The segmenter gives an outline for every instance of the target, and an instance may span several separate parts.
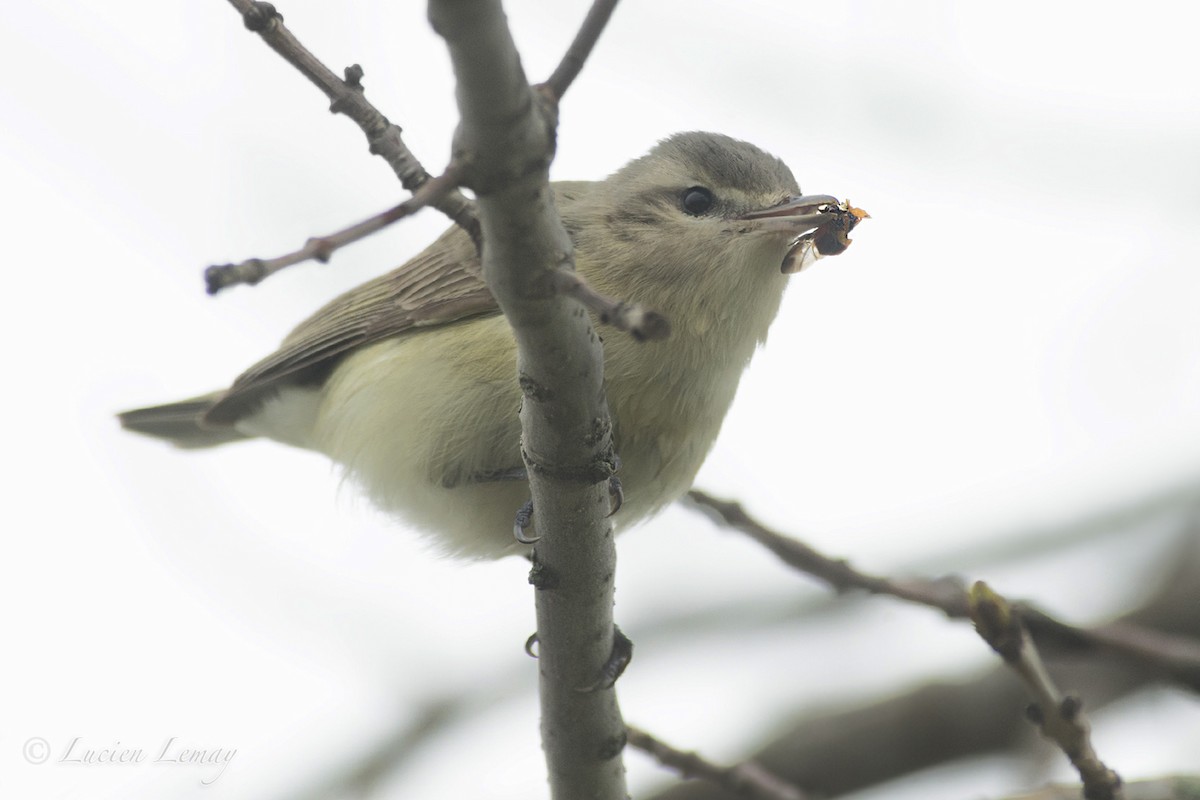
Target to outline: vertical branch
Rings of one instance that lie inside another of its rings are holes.
[[[513,328],[518,347],[519,382],[522,388],[522,443],[540,540],[536,546],[531,580],[536,590],[543,742],[553,798],[626,798],[622,753],[626,732],[612,686],[597,686],[614,645],[612,610],[615,555],[608,512],[607,480],[615,467],[610,420],[603,391],[602,348],[583,309],[555,290],[555,268],[573,269],[573,247],[549,196],[548,169],[555,148],[556,104],[528,85],[499,0],[429,0],[429,16],[435,30],[446,40],[456,76],[460,122],[452,160],[462,169],[463,183],[476,192],[484,243],[483,268],[486,281]]]

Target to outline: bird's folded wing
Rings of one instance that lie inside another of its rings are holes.
[[[204,425],[229,425],[258,408],[264,400],[287,385],[315,385],[321,383],[340,360],[356,348],[416,329],[442,325],[469,317],[499,312],[495,301],[482,279],[480,261],[470,238],[459,228],[451,228],[427,249],[396,270],[372,280],[336,298],[299,325],[276,352],[246,370],[204,415]]]

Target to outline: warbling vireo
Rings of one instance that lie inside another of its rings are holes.
[[[530,495],[523,477],[515,341],[482,280],[479,258],[467,234],[452,227],[412,261],[333,300],[289,334],[280,349],[242,374],[229,389],[199,398],[120,414],[125,428],[170,440],[182,447],[205,447],[257,435],[324,453],[344,466],[376,504],[435,536],[444,550],[477,557],[529,551],[513,537],[513,516]],[[597,291],[655,309],[670,319],[670,338],[643,344],[624,334],[604,337],[605,383],[625,500],[614,517],[618,529],[646,516],[687,491],[718,433],[741,375],[776,315],[788,277],[815,258],[844,251],[849,229],[865,214],[830,196],[804,196],[784,162],[745,142],[712,133],[684,133],[671,137],[603,181],[554,183],[554,201],[576,246],[576,268]]]

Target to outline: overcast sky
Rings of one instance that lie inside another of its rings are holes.
[[[522,561],[473,564],[440,560],[399,524],[376,515],[321,457],[262,442],[186,454],[118,431],[115,411],[215,390],[272,349],[292,325],[336,293],[406,260],[447,224],[432,211],[338,254],[330,265],[302,265],[261,285],[206,298],[200,275],[205,265],[277,254],[392,205],[403,195],[386,163],[369,155],[360,131],[244,27],[227,2],[11,3],[0,15],[0,196],[9,286],[4,303],[7,551],[0,561],[8,662],[0,668],[0,795],[30,798],[281,798],[391,731],[431,692],[457,693],[512,673],[527,692],[536,674],[520,647],[535,625]],[[1200,12],[1182,3],[1107,4],[626,0],[563,106],[555,178],[599,179],[676,130],[712,129],[749,140],[785,159],[808,192],[845,196],[871,213],[848,252],[795,277],[766,348],[757,356],[698,484],[833,553],[880,570],[991,546],[1200,478],[1200,191]],[[875,640],[840,627],[820,641],[706,640],[699,651],[644,648],[619,688],[626,716],[681,746],[728,758],[780,700],[876,693],[990,657],[965,629],[891,604],[867,621],[926,643],[879,674]],[[366,90],[432,172],[445,165],[456,118],[448,59],[420,4],[279,0],[289,28],[331,67],[362,64]],[[616,616],[626,628],[729,598],[801,597],[804,583],[745,542],[675,508],[621,539]],[[421,763],[387,786],[391,797],[460,797],[486,775],[484,797],[540,796],[544,772],[531,694],[516,695],[421,753]],[[1165,722],[1200,731],[1196,704],[1178,698],[1114,722],[1110,745],[1145,775],[1184,767],[1200,745],[1196,737],[1119,750]],[[1068,581],[1015,573],[1005,586],[1084,622],[1129,603],[1139,584],[1099,570]],[[531,80],[550,73],[589,3],[508,3],[510,21]],[[170,763],[78,767],[58,762],[76,737],[87,747],[236,749],[224,773]],[[1024,775],[986,766],[960,787],[947,779],[928,798],[1002,793]],[[1105,545],[1131,577],[1154,568],[1167,533],[1148,532],[1140,543]],[[628,757],[635,787],[662,779],[641,757]],[[49,764],[28,764],[21,749],[37,736],[49,746]]]

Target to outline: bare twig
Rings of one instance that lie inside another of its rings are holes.
[[[205,269],[205,278],[208,294],[215,294],[225,288],[239,284],[253,285],[286,267],[312,259],[326,263],[338,249],[364,238],[436,202],[457,186],[460,179],[460,171],[452,164],[444,173],[427,181],[407,200],[390,209],[337,232],[324,236],[311,238],[298,250],[270,259],[252,258],[236,264],[214,265]]]
[[[978,633],[1020,677],[1037,699],[1027,710],[1029,716],[1045,736],[1061,748],[1081,776],[1086,800],[1122,800],[1121,778],[1100,760],[1091,742],[1089,725],[1082,711],[1082,701],[1074,695],[1062,695],[1047,672],[1039,654],[1020,617],[1006,599],[979,580],[970,591],[970,616]]]
[[[596,314],[600,322],[612,326],[618,330],[629,333],[639,341],[645,341],[665,339],[670,335],[670,324],[666,317],[659,313],[645,308],[639,304],[612,299],[597,292],[576,272],[560,268],[553,273],[556,290],[574,299]]]
[[[364,72],[357,63],[345,70],[345,79],[340,78],[303,46],[283,23],[283,17],[272,4],[255,0],[228,0],[242,16],[246,27],[259,35],[273,49],[323,92],[330,99],[330,112],[344,114],[355,122],[366,136],[371,153],[382,156],[392,168],[406,190],[415,193],[431,177],[403,142],[400,127],[392,123],[366,99],[361,82]],[[447,192],[432,205],[469,233],[478,246],[480,239],[479,225],[473,202],[455,189]]]
[[[595,0],[578,32],[559,64],[550,77],[542,86],[550,95],[556,103],[560,101],[581,70],[608,21],[618,0]]]
[[[737,796],[751,800],[806,800],[807,795],[799,789],[778,778],[754,762],[745,762],[729,767],[722,767],[706,760],[693,752],[687,752],[676,749],[636,727],[627,725],[627,734],[629,744],[649,754],[661,764],[677,771],[684,778],[701,778]]]
[[[969,601],[967,591],[960,580],[947,578],[938,580],[916,579],[899,580],[867,574],[857,570],[844,560],[833,559],[796,540],[769,529],[748,515],[737,503],[721,501],[697,490],[691,490],[687,497],[702,509],[715,513],[718,521],[749,536],[795,568],[826,582],[838,591],[854,589],[892,596],[941,610],[950,618],[964,619],[969,617]],[[1170,634],[1127,623],[1116,623],[1089,628],[1082,628],[1062,622],[1026,602],[1012,603],[1014,611],[1035,637],[1051,639],[1062,645],[1080,650],[1095,649],[1109,652],[1139,663],[1194,691],[1200,691],[1200,644],[1192,638]]]
[[[962,759],[1011,754],[1030,745],[1034,732],[1021,716],[997,714],[997,708],[1019,708],[1028,701],[1024,688],[1002,664],[982,675],[928,684],[887,698],[836,703],[825,708],[781,709],[791,720],[750,756],[779,776],[825,798],[848,795],[918,771]],[[1085,689],[1090,709],[1101,708],[1157,684],[1161,671],[1142,662],[1110,657],[1109,652],[1081,649],[1070,642],[1037,638],[1038,646],[1059,684]],[[1192,636],[1200,635],[1200,548],[1194,519],[1188,519],[1178,547],[1173,547],[1168,570],[1156,580],[1152,598],[1120,619],[1130,624]],[[657,800],[726,800],[725,795],[700,782],[673,785],[654,795]],[[1194,783],[1192,795],[1153,792],[1130,783],[1126,788],[1126,800],[1181,800],[1200,797]],[[639,628],[637,638],[643,641],[649,634]],[[1131,521],[1126,523],[1133,532],[1140,528]],[[1076,782],[1074,798],[1081,796]],[[843,609],[852,614],[852,604]]]
[[[474,203],[458,191],[458,184],[438,187],[432,195],[423,194],[423,187],[446,179],[446,174],[433,179],[403,142],[400,127],[390,122],[366,99],[361,82],[364,72],[358,64],[345,69],[345,79],[339,78],[296,39],[273,4],[256,0],[228,0],[242,14],[246,27],[255,33],[331,99],[330,111],[344,114],[357,123],[367,137],[370,151],[384,158],[413,197],[383,213],[334,234],[310,238],[302,248],[274,259],[251,258],[239,263],[209,266],[205,272],[206,289],[210,295],[237,284],[253,285],[285,267],[311,259],[325,262],[335,249],[358,240],[428,204],[440,210],[468,232],[479,250],[481,233]],[[630,333],[639,340],[663,339],[670,334],[666,318],[637,304],[607,298],[591,289],[581,277],[561,268],[555,278],[556,286],[597,314],[601,322]],[[556,105],[582,68],[614,10],[617,0],[596,0],[553,75],[542,86],[544,96]]]

